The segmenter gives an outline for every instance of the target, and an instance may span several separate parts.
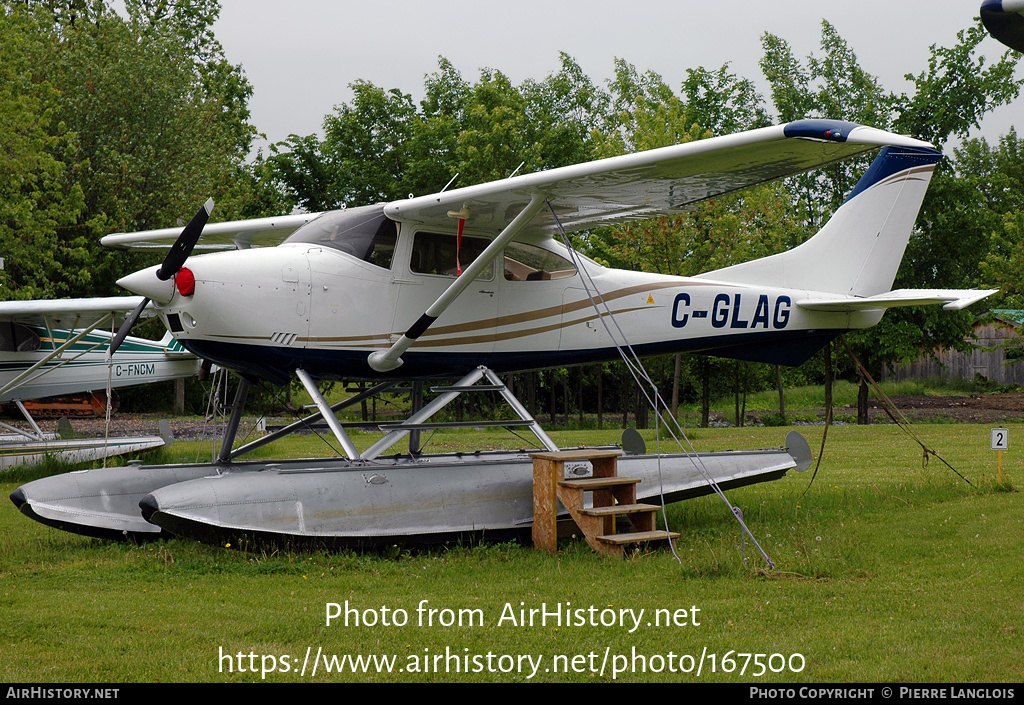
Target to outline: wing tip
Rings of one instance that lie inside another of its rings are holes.
[[[936,151],[934,146],[924,141],[909,136],[892,133],[884,130],[847,121],[819,118],[807,118],[791,122],[783,126],[784,135],[788,138],[798,138],[829,142],[884,146],[914,147]]]

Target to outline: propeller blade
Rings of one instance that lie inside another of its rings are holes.
[[[150,298],[144,298],[141,302],[129,315],[125,320],[112,339],[105,358],[109,361],[136,323],[142,312],[150,302]]]
[[[208,220],[214,206],[212,197],[202,206],[185,227],[169,251],[156,275],[162,281],[166,281],[172,277],[180,270],[184,263],[191,254]]]

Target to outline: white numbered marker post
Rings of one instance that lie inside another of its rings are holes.
[[[991,449],[998,451],[998,480],[999,485],[1003,483],[1002,458],[1003,451],[1008,450],[1008,429],[1004,428],[995,428],[991,430]]]

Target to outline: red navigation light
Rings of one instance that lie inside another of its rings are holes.
[[[193,274],[189,269],[182,267],[175,276],[175,284],[178,291],[182,296],[193,296],[195,289],[195,278]]]

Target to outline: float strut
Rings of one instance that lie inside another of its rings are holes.
[[[294,372],[317,407],[325,421],[341,445],[345,456],[350,459],[358,459],[360,454],[346,433],[318,388],[317,384],[305,370],[298,368]]]
[[[218,463],[226,463],[230,462],[231,450],[238,430],[245,405],[248,391],[250,386],[250,382],[244,378],[240,378],[239,385],[236,391],[231,413],[222,443],[221,449],[218,458]]]

